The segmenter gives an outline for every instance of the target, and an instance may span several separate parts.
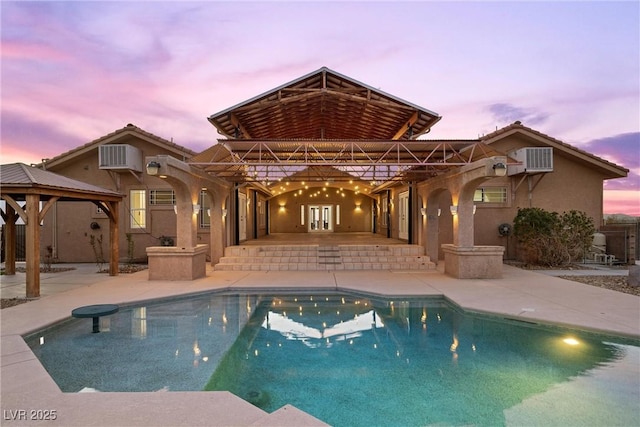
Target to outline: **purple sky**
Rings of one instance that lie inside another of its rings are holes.
[[[605,211],[640,215],[640,2],[635,0],[618,2],[430,2],[93,2],[15,2],[1,1],[1,139],[2,163],[19,162],[30,163],[54,156],[131,124],[199,152],[215,143],[219,136],[206,117],[324,66],[444,116],[427,138],[474,138],[521,119],[523,124],[630,169],[629,178],[606,182]]]

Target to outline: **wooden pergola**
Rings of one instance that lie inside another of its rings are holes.
[[[478,140],[428,140],[417,138],[428,133],[441,118],[437,113],[401,99],[327,68],[322,68],[208,117],[209,121],[224,138],[215,145],[189,159],[188,163],[201,168],[213,175],[231,182],[260,184],[270,192],[281,181],[351,180],[355,179],[375,189],[394,182],[423,181],[498,153]]]
[[[7,203],[1,214],[6,225],[5,242],[5,274],[14,276],[16,269],[16,224],[19,217],[26,225],[26,298],[36,298],[40,297],[40,225],[49,209],[58,201],[90,201],[102,209],[109,218],[109,239],[110,251],[109,274],[113,276],[118,274],[119,245],[118,240],[118,220],[119,204],[123,197],[120,193],[92,185],[20,163],[0,165],[0,198]]]
[[[428,133],[431,127],[442,118],[436,113],[408,102],[324,67],[318,70],[208,117],[209,122],[216,127],[219,133],[229,139],[259,140],[272,139],[305,139],[394,140],[414,140],[420,135]]]

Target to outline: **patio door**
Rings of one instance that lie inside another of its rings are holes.
[[[399,239],[408,239],[409,222],[409,192],[407,191],[399,194],[399,208],[398,212],[399,230]]]
[[[333,214],[332,216],[333,209],[333,205],[318,205],[314,206],[309,206],[308,215],[309,220],[308,229],[309,232],[329,232],[333,231]]]

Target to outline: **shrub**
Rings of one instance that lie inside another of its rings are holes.
[[[104,254],[103,245],[102,247],[103,237],[101,233],[98,237],[92,234],[89,237],[89,243],[92,247],[98,268],[98,272],[101,272],[106,261]]]
[[[520,208],[514,220],[514,234],[521,250],[521,256],[526,263],[549,266],[558,266],[569,263],[582,257],[585,251],[590,247],[595,229],[592,219],[582,212],[571,210],[560,215],[556,212],[549,212],[540,208]]]

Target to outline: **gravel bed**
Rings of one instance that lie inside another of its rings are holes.
[[[569,280],[575,281],[586,284],[629,294],[637,296],[640,296],[640,287],[636,287],[628,285],[627,280],[628,280],[627,276],[578,276],[565,275],[557,277]]]

